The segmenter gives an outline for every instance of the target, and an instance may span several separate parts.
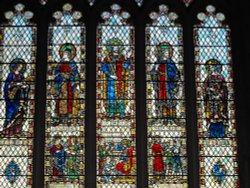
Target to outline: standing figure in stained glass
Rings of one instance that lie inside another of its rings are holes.
[[[28,81],[33,78],[25,78],[25,74],[24,74],[26,70],[25,61],[21,59],[14,59],[11,63],[9,67],[10,72],[7,77],[4,87],[4,97],[6,104],[6,118],[3,126],[3,130],[2,134],[12,136],[12,135],[21,136],[22,130],[22,128],[25,122],[25,119],[27,111],[27,102],[26,100],[28,99],[30,90],[30,86],[25,83],[25,81]]]
[[[102,175],[104,166],[105,165],[107,156],[109,156],[111,151],[113,148],[114,144],[113,142],[107,143],[105,142],[103,138],[101,138],[100,143],[98,146],[99,157],[98,160],[98,174],[101,175]]]
[[[173,173],[176,175],[181,175],[182,173],[182,164],[180,154],[181,153],[180,148],[178,145],[176,140],[174,140],[173,143],[173,145],[171,149],[173,153]]]
[[[164,151],[166,154],[166,174],[169,175],[181,175],[182,173],[182,164],[180,154],[181,153],[180,148],[176,140],[173,140],[173,144],[170,144],[170,141],[167,142],[166,146],[163,147]]]
[[[121,152],[120,157],[120,162],[116,165],[116,169],[120,174],[125,175],[131,174],[131,173],[133,169],[134,162],[133,155],[133,150],[134,150],[132,146],[131,145],[131,141],[127,139],[123,139],[121,142],[121,145],[118,145],[118,150],[122,151]]]
[[[104,182],[108,183],[109,182],[113,182],[114,176],[115,178],[114,174],[115,176],[114,169],[115,171],[115,166],[112,160],[111,161],[111,157],[107,156],[109,157],[106,157],[105,163],[103,167],[102,173],[104,181]]]
[[[80,147],[81,146],[77,145],[77,138],[69,138],[69,143],[67,149],[65,149],[67,154],[67,163],[66,161],[67,177],[70,179],[74,179],[78,178],[79,164],[77,162],[77,155],[80,149]],[[75,139],[75,144],[74,142]]]
[[[78,114],[79,105],[77,104],[77,100],[73,100],[78,98],[78,94],[77,89],[78,85],[77,83],[79,80],[79,75],[76,63],[75,63],[74,59],[76,55],[76,49],[74,45],[72,44],[67,43],[63,45],[62,45],[59,52],[61,58],[61,62],[57,64],[57,65],[54,71],[55,78],[54,81],[54,86],[51,91],[52,94],[56,95],[56,111],[59,117],[76,117]]]
[[[227,110],[228,90],[227,88],[225,79],[221,72],[222,72],[222,66],[220,62],[214,59],[213,59],[206,61],[206,65],[207,77],[205,80],[204,87],[204,98],[206,117],[208,123],[209,129],[209,133],[211,137],[224,137],[226,134],[226,130]]]
[[[152,156],[154,157],[153,162],[153,171],[155,175],[164,175],[164,168],[163,157],[164,153],[163,152],[163,148],[160,143],[160,137],[155,137],[154,139],[154,143],[152,147]]]
[[[61,144],[61,140],[60,138],[56,138],[55,140],[55,144],[54,145],[50,147],[50,152],[52,159],[52,172],[54,176],[63,175],[64,175],[65,164],[66,160],[66,154],[64,146]]]
[[[173,53],[173,49],[171,45],[167,42],[161,42],[157,47],[157,61],[153,66],[153,67],[150,72],[152,79],[153,80],[157,81],[154,86],[154,88],[157,92],[157,100],[158,114],[163,117],[173,118],[176,117],[176,109],[177,101],[173,99],[175,99],[179,89],[177,81],[179,81],[180,75],[180,73],[173,60],[172,61]]]
[[[102,70],[105,74],[104,83],[104,99],[106,99],[106,111],[109,115],[109,117],[119,116],[120,117],[126,117],[125,112],[126,102],[128,90],[128,71],[130,64],[130,59],[131,53],[127,53],[127,57],[126,57],[122,54],[124,50],[123,44],[121,40],[117,38],[111,38],[107,43],[107,50],[105,51],[106,55],[102,66]]]
[[[164,151],[164,152],[166,156],[165,159],[166,157],[165,165],[166,163],[166,171],[165,169],[166,175],[172,175],[173,171],[174,163],[174,159],[173,148],[170,143],[170,141],[167,141],[166,145],[163,147]]]

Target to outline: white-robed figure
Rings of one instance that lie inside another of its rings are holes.
[[[103,167],[102,173],[104,180],[104,182],[108,183],[109,182],[113,182],[114,177],[115,173],[114,170],[115,172],[115,166],[112,162],[111,158],[109,156],[105,158],[107,159],[106,160],[105,163]]]

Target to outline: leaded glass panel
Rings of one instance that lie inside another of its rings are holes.
[[[0,187],[9,188],[32,188],[33,152],[34,124],[35,102],[35,75],[36,53],[36,25],[30,21],[33,17],[33,13],[25,10],[25,6],[22,4],[17,4],[14,11],[9,11],[5,13],[6,22],[0,26],[0,100],[0,181]]]
[[[147,86],[146,90],[147,104],[148,150],[148,161],[149,187],[155,188],[166,187],[187,187],[187,164],[186,141],[185,99],[184,84],[184,71],[183,52],[182,29],[181,25],[176,22],[178,17],[176,13],[168,11],[168,7],[165,5],[159,5],[159,12],[152,12],[150,15],[152,22],[146,26],[146,76]]]
[[[206,9],[206,13],[199,13],[197,17],[200,21],[200,23],[194,27],[195,60],[196,78],[197,115],[198,121],[199,152],[200,166],[200,183],[201,187],[218,188],[216,187],[231,188],[235,188],[239,187],[237,149],[235,113],[234,96],[234,85],[233,80],[231,48],[230,29],[224,22],[225,18],[224,14],[220,13],[215,13],[215,7],[209,5]]]
[[[111,7],[111,12],[103,12],[101,16],[105,21],[104,23],[100,23],[97,28],[97,63],[96,67],[97,89],[97,93],[96,97],[97,101],[97,181],[97,187],[106,187],[119,188],[136,187],[136,175],[135,130],[135,92],[134,71],[135,67],[134,62],[134,27],[126,22],[130,16],[128,12],[122,11],[120,6],[114,3]]]
[[[73,11],[71,4],[65,4],[63,7],[63,11],[58,11],[53,14],[55,20],[49,25],[48,38],[48,53],[47,76],[47,91],[46,114],[46,124],[45,173],[45,186],[50,188],[69,187],[79,188],[84,186],[85,163],[85,142],[84,138],[85,118],[85,27],[81,20],[82,14],[77,11]]]

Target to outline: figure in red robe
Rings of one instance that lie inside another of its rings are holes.
[[[153,161],[153,171],[155,175],[160,175],[164,174],[164,170],[163,157],[163,149],[159,142],[160,141],[156,138],[155,137],[155,142],[152,147],[152,154],[154,158]]]
[[[60,175],[64,175],[65,164],[66,158],[66,153],[63,146],[60,142],[60,139],[57,139],[55,144],[54,145],[50,147],[50,152],[52,160],[52,171],[54,176]]]
[[[180,73],[173,60],[172,59],[173,54],[173,50],[172,46],[168,43],[166,42],[162,42],[157,46],[158,54],[157,61],[154,65],[150,72],[151,75],[153,80],[155,81],[154,88],[157,94],[156,98],[157,99],[158,116],[162,117],[175,118],[176,116],[176,108],[177,102],[176,100],[179,89],[178,81],[180,80]]]
[[[122,140],[120,147],[119,145],[117,149],[122,151],[120,157],[121,162],[119,162],[116,166],[116,170],[123,175],[127,175],[132,173],[134,163],[133,154],[133,147],[131,147],[131,142],[128,140],[126,139]]]
[[[79,75],[76,63],[73,60],[76,54],[76,50],[74,46],[75,45],[70,44],[66,44],[62,45],[59,54],[60,52],[61,62],[56,67],[54,72],[55,76],[54,83],[54,87],[52,88],[52,92],[56,97],[57,98],[56,103],[56,109],[57,115],[61,117],[61,116],[66,117],[77,116],[77,112],[78,104],[74,104],[78,101],[73,99],[77,98],[77,81],[79,81]]]

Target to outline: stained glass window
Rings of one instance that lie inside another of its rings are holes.
[[[132,187],[136,187],[136,170],[135,147],[135,104],[134,59],[134,27],[127,23],[127,19],[131,16],[128,12],[122,11],[120,6],[114,3],[111,7],[111,12],[103,12],[101,16],[106,22],[98,24],[97,33],[97,96],[96,94],[97,102],[97,187],[115,187],[119,188]]]
[[[85,169],[84,164],[84,140],[85,108],[85,27],[81,20],[82,16],[80,12],[72,10],[72,6],[66,3],[63,7],[63,11],[58,11],[53,14],[55,20],[49,25],[48,38],[48,50],[47,91],[46,114],[46,140],[45,163],[45,186],[50,188],[67,187],[81,187],[84,183],[84,173]]]
[[[173,12],[168,12],[168,7],[165,5],[159,5],[159,12],[152,12],[150,15],[152,22],[146,26],[146,72],[147,88],[146,92],[147,102],[147,116],[148,138],[148,163],[149,187],[170,187],[174,186],[183,187],[187,187],[187,169],[186,146],[186,131],[184,91],[184,71],[183,52],[182,29],[181,25],[176,22],[177,14]]]
[[[36,49],[36,26],[29,21],[33,18],[33,13],[29,11],[25,11],[25,7],[21,4],[17,4],[14,11],[9,11],[5,13],[6,23],[0,26],[0,99],[1,97],[0,106],[0,187],[11,188],[9,187],[22,188],[31,188],[32,184],[32,171],[33,167],[32,162],[34,115],[35,101],[34,103],[35,87],[35,71]]]
[[[232,72],[232,62],[230,38],[230,28],[224,22],[225,18],[224,14],[220,13],[215,14],[215,7],[209,5],[206,9],[206,13],[199,13],[197,17],[200,21],[200,23],[194,27],[195,47],[196,86],[197,102],[198,132],[199,142],[200,176],[200,183],[201,187],[207,187],[211,188],[220,187],[224,187],[228,188],[239,187],[238,176],[237,153],[236,134],[235,115],[234,94]]]

